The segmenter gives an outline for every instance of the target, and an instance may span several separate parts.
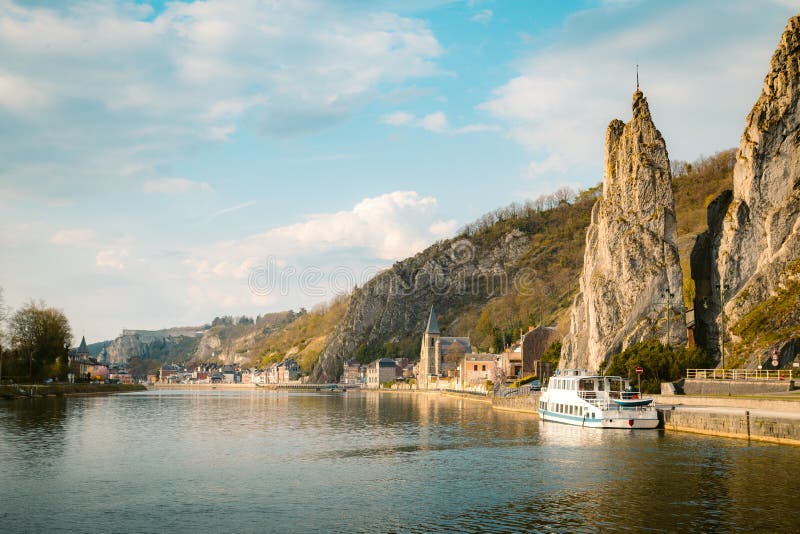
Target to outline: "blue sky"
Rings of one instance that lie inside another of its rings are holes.
[[[13,309],[33,297],[65,310],[76,334],[92,341],[114,337],[122,329],[204,323],[219,314],[252,314],[311,305],[440,239],[489,210],[568,186],[582,188],[601,182],[605,127],[612,118],[628,119],[636,63],[657,125],[665,136],[672,159],[691,159],[736,145],[787,18],[799,11],[797,2],[477,1],[377,1],[103,2],[92,0],[59,3],[0,0],[0,286]]]

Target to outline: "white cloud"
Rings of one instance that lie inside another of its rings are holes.
[[[393,126],[408,126],[421,128],[434,133],[451,134],[465,134],[487,132],[495,132],[501,130],[497,125],[476,123],[456,128],[451,126],[445,113],[441,111],[434,112],[419,118],[407,112],[399,111],[383,117],[380,122]]]
[[[3,107],[12,112],[23,115],[32,112],[40,110],[46,106],[47,102],[47,97],[45,93],[31,81],[23,77],[5,74],[0,70],[0,107]]]
[[[535,177],[557,173],[564,173],[567,169],[567,168],[560,154],[556,153],[552,153],[543,160],[531,162],[528,167],[530,174]]]
[[[429,114],[419,120],[419,124],[421,128],[437,133],[441,133],[448,130],[448,123],[446,115],[440,111]]]
[[[493,16],[493,11],[489,9],[484,9],[472,15],[471,20],[482,24],[488,24],[491,20]]]
[[[96,235],[95,230],[84,228],[73,228],[58,231],[52,235],[50,239],[51,243],[62,245],[80,247],[89,247],[95,245]]]
[[[97,267],[102,270],[106,270],[119,271],[125,269],[125,263],[129,255],[128,249],[122,248],[120,249],[107,249],[101,250],[97,253],[95,262]]]
[[[753,3],[742,0],[734,2],[623,3],[615,2],[571,16],[554,44],[531,54],[518,63],[519,74],[494,90],[491,98],[478,108],[505,122],[513,139],[540,155],[538,161],[529,165],[532,175],[581,171],[588,183],[598,181],[602,167],[604,134],[608,122],[614,118],[629,120],[631,96],[635,88],[635,65],[640,63],[642,88],[649,101],[654,121],[664,135],[672,158],[690,159],[738,144],[745,116],[757,97],[772,54],[791,10],[776,3]]]
[[[196,250],[187,262],[194,280],[225,279],[243,280],[248,277],[252,268],[267,257],[274,257],[288,263],[299,257],[317,259],[310,262],[330,261],[330,256],[346,251],[365,260],[393,261],[415,254],[434,241],[444,237],[455,228],[455,221],[440,221],[435,219],[438,204],[435,198],[422,196],[413,191],[397,191],[374,197],[363,199],[349,210],[308,215],[303,222],[275,228],[243,239],[223,242]]]
[[[382,92],[401,86],[410,79],[439,74],[435,61],[443,51],[425,21],[344,5],[334,5],[317,0],[270,4],[259,0],[188,2],[170,2],[152,20],[131,5],[92,0],[78,3],[26,6],[7,0],[0,0],[0,115],[0,161],[4,162],[0,180],[13,187],[45,195],[73,195],[88,187],[112,187],[118,179],[154,179],[160,170],[188,150],[225,140],[242,127],[270,136],[283,137],[316,131],[342,121]]]
[[[151,180],[146,181],[143,186],[143,192],[150,194],[161,194],[174,195],[192,193],[209,193],[213,192],[213,188],[208,184],[204,182],[197,182],[181,178],[165,178],[167,179]]]
[[[406,112],[398,111],[382,118],[382,122],[389,125],[398,126],[411,124],[416,118],[411,114]]]

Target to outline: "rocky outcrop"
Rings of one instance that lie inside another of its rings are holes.
[[[718,244],[712,251],[715,262],[712,285],[725,289],[725,305],[726,331],[735,331],[738,323],[757,306],[775,294],[791,275],[789,267],[800,255],[800,81],[800,16],[790,19],[770,63],[770,69],[764,81],[761,94],[747,118],[745,129],[742,135],[735,168],[733,197],[724,216]],[[718,289],[713,296],[716,303],[721,302],[722,296]]]
[[[466,238],[449,240],[434,245],[413,257],[394,264],[391,268],[377,275],[364,286],[355,290],[351,297],[347,313],[329,336],[314,373],[314,380],[332,379],[340,374],[343,360],[386,343],[405,339],[420,339],[433,304],[445,329],[455,316],[470,304],[484,303],[493,296],[503,295],[515,281],[519,261],[529,249],[530,237],[520,230],[514,230],[487,245],[480,245]]]
[[[152,359],[162,359],[166,356],[175,353],[179,355],[192,354],[195,350],[204,333],[202,327],[178,327],[154,331],[142,330],[124,330],[122,334],[109,343],[106,347],[109,363],[127,363],[131,358]]]
[[[587,231],[583,271],[580,280],[580,291],[572,303],[570,333],[564,338],[560,367],[565,368],[576,367],[597,370],[615,353],[638,341],[655,337],[677,344],[687,341],[682,310],[682,276],[677,247],[677,232],[670,166],[665,141],[653,123],[646,98],[638,88],[633,96],[633,119],[627,124],[615,119],[607,128],[603,194],[594,206],[591,223]],[[669,322],[666,315],[668,307],[672,312]]]

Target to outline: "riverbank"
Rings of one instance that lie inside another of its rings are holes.
[[[0,398],[4,399],[25,398],[30,398],[52,396],[96,395],[145,391],[146,387],[139,384],[83,384],[85,383],[71,384],[65,383],[63,384],[12,385],[0,385]]]

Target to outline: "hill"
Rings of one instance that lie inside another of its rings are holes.
[[[519,338],[521,329],[537,324],[556,325],[563,334],[583,261],[585,235],[593,205],[601,190],[598,186],[577,194],[564,189],[528,202],[499,209],[464,227],[454,238],[433,244],[417,255],[398,262],[350,294],[307,310],[273,312],[254,318],[218,317],[204,327],[135,332],[137,336],[120,336],[111,343],[119,346],[119,361],[133,357],[155,363],[165,361],[220,361],[264,366],[287,357],[297,358],[304,372],[327,377],[338,376],[343,359],[354,357],[366,363],[380,357],[419,357],[420,334],[430,306],[435,305],[444,333],[456,336],[469,336],[477,350],[498,351]],[[705,210],[709,200],[730,187],[733,151],[726,151],[691,163],[673,161],[675,200],[681,261],[685,263],[685,295],[694,294],[687,262],[697,235],[706,229]]]

